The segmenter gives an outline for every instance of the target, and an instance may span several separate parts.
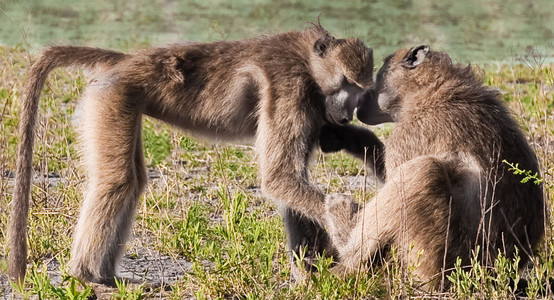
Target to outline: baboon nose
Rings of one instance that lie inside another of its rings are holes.
[[[344,125],[350,122],[351,121],[347,118],[343,118],[340,122],[341,125]]]

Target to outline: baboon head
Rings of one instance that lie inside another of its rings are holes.
[[[373,125],[385,122],[397,121],[402,102],[406,96],[412,93],[425,90],[429,88],[430,83],[440,82],[435,76],[445,75],[437,71],[446,65],[450,65],[451,61],[449,57],[446,53],[436,52],[431,52],[428,45],[413,46],[410,50],[402,49],[384,59],[384,63],[377,74],[374,88],[363,95],[360,99],[358,105],[357,116],[359,120],[367,124]],[[437,72],[433,71],[435,68]]]
[[[345,124],[351,121],[353,117],[353,112],[357,105],[359,96],[369,89],[372,85],[373,61],[373,53],[372,49],[367,47],[361,40],[352,38],[346,39],[336,39],[328,34],[314,42],[313,51],[313,55],[310,61],[311,65],[312,75],[325,98],[325,118],[331,123],[341,125]]]

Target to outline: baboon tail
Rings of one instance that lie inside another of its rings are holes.
[[[25,275],[27,260],[27,246],[26,242],[28,215],[32,170],[32,159],[34,140],[34,131],[37,118],[40,94],[48,74],[55,68],[73,66],[91,69],[100,66],[109,67],[125,59],[128,55],[120,52],[88,47],[54,46],[44,50],[35,63],[31,67],[24,90],[20,110],[20,120],[19,129],[20,139],[17,152],[17,160],[16,179],[12,201],[11,216],[9,232],[9,243],[10,249],[8,261],[9,265],[9,275],[11,280],[22,282]]]

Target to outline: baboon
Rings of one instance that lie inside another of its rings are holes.
[[[88,179],[88,186],[75,233],[70,264],[72,274],[89,282],[113,285],[117,262],[122,253],[133,221],[135,208],[146,183],[141,137],[141,115],[145,115],[160,119],[193,134],[219,141],[254,139],[262,188],[266,196],[276,201],[288,232],[289,246],[294,252],[304,245],[315,251],[332,250],[325,229],[324,193],[309,181],[307,166],[323,123],[344,124],[351,120],[359,96],[373,85],[373,51],[357,38],[335,39],[318,23],[308,29],[245,40],[179,44],[145,50],[130,54],[95,48],[66,46],[56,46],[45,49],[30,69],[22,101],[16,184],[12,206],[9,265],[11,279],[21,280],[25,274],[26,256],[26,231],[29,203],[33,139],[40,94],[48,73],[54,68],[72,66],[93,71],[82,105],[82,125],[79,130],[84,147],[83,153]]]
[[[367,170],[373,173],[376,181],[379,185],[383,185],[385,178],[384,145],[374,133],[362,127],[348,124],[340,125],[326,123],[323,127],[320,133],[320,147],[323,152],[333,152],[343,150],[352,155],[365,162]],[[375,90],[371,90],[366,93],[371,93],[375,94]],[[360,100],[368,96],[361,96]],[[374,116],[371,120],[377,120]],[[361,112],[358,109],[358,114]]]
[[[376,77],[375,90],[360,97],[357,115],[362,122],[369,124],[390,121],[396,122],[384,146],[385,184],[359,212],[347,196],[329,195],[325,201],[330,237],[338,249],[340,260],[334,271],[341,273],[350,273],[364,267],[374,258],[394,245],[402,261],[419,265],[416,272],[428,289],[447,288],[444,275],[451,271],[458,256],[462,261],[462,265],[467,266],[474,252],[481,263],[490,267],[500,252],[512,258],[518,249],[521,267],[528,262],[544,233],[546,213],[542,186],[530,181],[522,184],[523,175],[515,175],[506,162],[518,164],[519,168],[539,174],[537,158],[520,129],[500,99],[498,92],[485,86],[469,65],[454,64],[446,53],[430,51],[428,46],[423,45],[407,50],[400,50],[386,58]],[[325,126],[321,134],[322,150],[337,151],[345,147],[360,156],[365,149],[359,147],[370,133],[355,133],[347,127],[340,128]]]

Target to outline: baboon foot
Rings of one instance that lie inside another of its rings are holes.
[[[103,272],[98,269],[89,268],[87,264],[83,262],[77,261],[79,262],[73,261],[71,263],[71,268],[69,274],[84,281],[84,282],[107,286],[110,287],[116,287],[115,280],[116,275],[114,271],[108,272]]]
[[[337,263],[332,267],[330,268],[330,272],[336,276],[340,278],[345,278],[349,275],[367,270],[367,268],[362,265],[358,265],[355,267],[348,261],[341,262],[343,261]]]
[[[340,278],[345,278],[348,273],[347,271],[348,269],[344,264],[338,263],[336,265],[331,268],[330,267],[330,272]]]
[[[116,277],[110,281],[105,281],[105,283],[89,282],[88,284],[92,289],[97,299],[114,299],[113,295],[119,289],[115,283],[115,278],[120,283],[124,284],[126,290],[134,290],[141,289],[143,293],[147,295],[151,293],[156,293],[156,295],[160,295],[167,294],[172,288],[168,285],[163,285],[159,282],[148,282],[141,280],[129,278],[121,277]]]

